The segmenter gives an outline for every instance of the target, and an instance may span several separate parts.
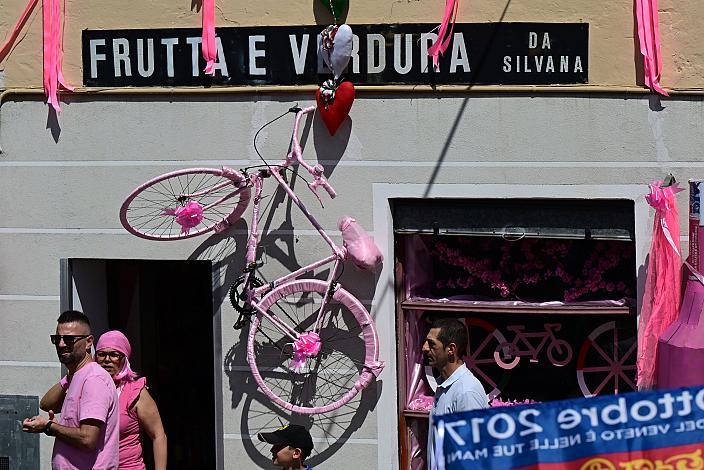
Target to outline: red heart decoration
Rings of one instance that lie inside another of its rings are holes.
[[[354,86],[350,81],[345,81],[340,84],[335,91],[335,97],[333,101],[326,104],[321,94],[320,87],[316,92],[317,110],[330,134],[334,135],[342,123],[348,116],[355,98],[355,91]]]

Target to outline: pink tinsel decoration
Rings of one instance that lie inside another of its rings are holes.
[[[490,407],[497,407],[512,406],[530,404],[540,403],[531,399],[526,399],[521,401],[517,400],[502,400],[498,398],[494,398],[489,404]]]
[[[434,401],[434,397],[430,396],[422,395],[417,398],[413,399],[408,405],[408,410],[421,411],[429,411],[432,407]]]

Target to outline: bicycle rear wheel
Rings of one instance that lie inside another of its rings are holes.
[[[325,320],[319,333],[322,346],[318,355],[307,359],[302,369],[297,373],[289,366],[292,355],[291,339],[259,312],[253,320],[249,331],[247,357],[253,375],[258,385],[269,398],[283,408],[296,413],[305,414],[325,413],[341,407],[372,382],[384,366],[378,360],[378,339],[373,321],[364,307],[357,299],[342,288],[337,288],[325,309]],[[319,280],[296,280],[277,287],[264,297],[259,307],[270,315],[280,319],[300,333],[312,330],[325,293],[328,287],[327,283]]]
[[[120,219],[123,226],[132,234],[150,240],[173,240],[194,237],[214,229],[216,225],[224,221],[233,222],[241,216],[249,202],[251,191],[245,184],[246,177],[234,170],[209,168],[191,168],[168,173],[155,178],[138,187],[126,198],[120,210]],[[191,202],[197,202],[202,209],[202,221],[189,229],[185,229],[176,222],[176,216],[172,213],[180,207],[184,207]]]

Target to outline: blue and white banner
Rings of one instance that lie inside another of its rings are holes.
[[[539,404],[503,407],[439,416],[435,418],[437,440],[436,447],[446,470],[474,468],[490,470],[521,469],[637,470],[646,469],[704,469],[704,386],[665,391],[638,392],[609,396],[558,401]]]

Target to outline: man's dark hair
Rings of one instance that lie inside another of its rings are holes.
[[[457,319],[451,318],[444,318],[433,321],[432,328],[439,328],[438,340],[446,347],[451,343],[455,343],[457,347],[457,353],[460,358],[466,354],[468,342],[468,334],[464,323]]]
[[[61,313],[57,320],[57,324],[62,324],[75,322],[80,323],[86,325],[90,330],[90,323],[88,317],[83,313],[79,311],[75,310],[68,310]]]

